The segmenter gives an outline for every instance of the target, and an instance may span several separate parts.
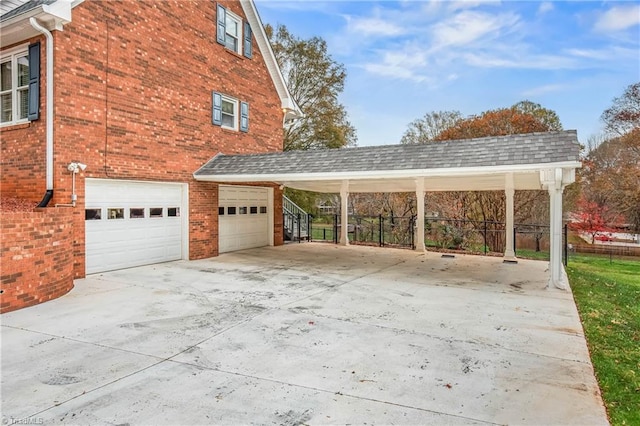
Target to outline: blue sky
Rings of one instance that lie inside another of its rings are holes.
[[[544,2],[507,1],[305,1],[256,0],[263,23],[284,24],[295,35],[304,38],[319,36],[327,40],[329,52],[335,60],[345,65],[348,75],[344,92],[340,98],[357,130],[359,146],[397,144],[411,121],[435,110],[458,110],[465,116],[511,105],[527,98],[557,112],[565,129],[577,129],[581,143],[601,132],[600,115],[628,85],[640,81],[640,1],[566,1]]]

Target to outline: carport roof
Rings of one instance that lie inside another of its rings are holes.
[[[555,168],[565,168],[574,169],[579,166],[579,146],[576,130],[555,132],[535,133],[438,142],[413,145],[393,145],[320,150],[277,152],[260,154],[234,155],[218,154],[193,174],[197,180],[238,183],[263,181],[276,182],[291,187],[322,192],[339,192],[341,181],[349,179],[353,192],[384,192],[409,191],[415,188],[414,178],[426,178],[425,182],[432,190],[481,189],[499,189],[504,187],[504,173],[525,173],[536,175],[528,182],[515,178],[516,189],[541,189],[540,171]],[[499,182],[478,187],[475,177],[491,176],[500,175]],[[450,180],[461,177],[467,182],[464,188],[438,181],[445,177]]]

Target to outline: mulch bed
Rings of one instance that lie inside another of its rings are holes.
[[[33,201],[12,197],[0,197],[0,211],[4,213],[22,212],[33,211],[38,203]]]

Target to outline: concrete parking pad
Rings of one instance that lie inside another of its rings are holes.
[[[241,251],[206,260],[173,262],[94,275],[78,281],[72,293],[48,303],[2,315],[2,420],[70,424],[590,424],[608,424],[571,292],[547,288],[546,262],[520,260],[519,264],[503,264],[501,258],[462,256],[447,258],[403,250],[307,243]]]

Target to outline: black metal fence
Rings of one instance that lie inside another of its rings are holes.
[[[428,250],[449,251],[458,251],[487,255],[504,253],[506,244],[505,223],[493,221],[476,221],[465,219],[433,218],[425,218],[425,245]],[[350,243],[357,244],[395,247],[414,249],[416,240],[416,216],[359,216],[349,216],[348,231]],[[514,246],[517,256],[539,259],[549,259],[549,225],[533,224],[514,224]],[[309,240],[339,242],[341,227],[339,215],[311,217],[309,221]],[[565,225],[563,232],[563,259],[566,265],[568,255],[567,244],[567,230]]]
[[[350,216],[347,227],[350,243],[368,245],[387,246],[403,248],[415,248],[415,216],[409,216],[403,217],[378,215],[380,216]],[[312,240],[330,241],[335,243],[339,241],[342,226],[339,215],[313,217],[311,223],[310,235]]]

